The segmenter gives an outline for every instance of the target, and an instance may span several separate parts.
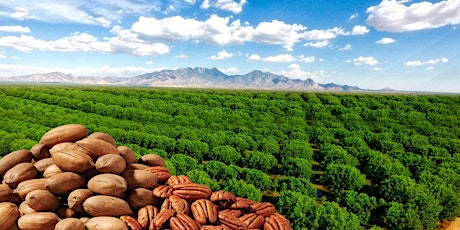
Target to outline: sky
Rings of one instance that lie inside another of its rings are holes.
[[[57,71],[80,76],[109,76],[130,77],[159,70],[192,67],[216,68],[229,75],[246,73],[257,70],[280,74],[290,78],[304,80],[310,78],[319,83],[347,84],[366,89],[381,89],[387,87],[398,90],[445,92],[460,92],[460,0],[235,0],[61,0],[0,0],[0,77],[14,76]]]

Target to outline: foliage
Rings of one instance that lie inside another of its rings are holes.
[[[347,165],[335,164],[331,164],[327,166],[327,167],[324,173],[321,177],[321,182],[330,186],[331,190],[335,191],[348,190],[360,190],[364,186],[366,177],[356,168],[352,166]]]

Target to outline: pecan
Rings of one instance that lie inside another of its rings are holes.
[[[225,209],[231,206],[236,200],[236,196],[229,192],[221,190],[214,192],[211,195],[210,200],[214,203],[220,208],[218,209]]]
[[[223,226],[221,225],[202,225],[200,230],[224,230]]]
[[[139,208],[138,215],[138,219],[137,219],[139,223],[144,230],[148,229],[150,222],[153,222],[154,217],[159,213],[159,210],[155,207],[152,205],[147,205],[140,209]]]
[[[200,199],[192,203],[191,207],[193,215],[196,221],[201,224],[212,223],[216,222],[217,220],[217,211],[215,207],[211,201],[206,199]]]
[[[158,180],[158,183],[164,183],[169,179],[170,175],[169,171],[166,167],[162,166],[153,166],[151,167],[145,169],[145,170],[153,173],[157,176]]]
[[[161,211],[160,211],[154,218],[152,223],[150,225],[149,230],[153,223],[155,229],[162,229],[163,227],[170,219],[175,213],[175,210],[171,209],[165,209]]]
[[[164,201],[161,207],[161,210],[166,209],[174,209],[178,214],[183,213],[188,215],[189,213],[190,215],[190,207],[189,203],[185,200],[176,195],[172,195]]]
[[[271,216],[271,215],[275,214],[276,210],[273,204],[272,204],[268,202],[263,202],[259,203],[256,203],[251,205],[250,208],[250,212],[253,212],[259,215],[261,215],[265,217]]]
[[[253,204],[257,202],[244,198],[240,197],[236,197],[236,199],[234,203],[229,207],[232,209],[247,209]]]
[[[223,225],[233,230],[246,229],[248,229],[248,226],[241,220],[237,217],[230,214],[231,213],[219,212],[218,214],[219,222]]]
[[[175,217],[171,217],[170,224],[170,228],[171,226],[172,230],[199,230],[201,227],[201,225],[189,216],[185,214],[177,214],[177,216]]]
[[[287,219],[283,216],[280,214],[277,213],[265,218],[264,230],[292,230],[289,220]]]
[[[264,224],[265,222],[265,217],[258,215],[254,213],[248,213],[238,218],[241,220],[248,226],[248,228],[260,229]]]
[[[186,184],[193,183],[189,177],[184,175],[181,175],[177,176],[174,175],[170,176],[166,183],[166,184],[171,186],[179,184]]]
[[[221,212],[228,213],[237,217],[241,216],[244,213],[241,210],[237,209],[224,209],[226,210],[222,210]]]
[[[171,187],[166,185],[161,185],[153,189],[153,192],[154,196],[165,199],[166,198],[167,198],[173,194],[173,191]]]
[[[130,228],[128,229],[135,230],[141,230],[143,229],[139,222],[134,218],[130,216],[121,216],[120,219]]]
[[[173,190],[173,194],[178,196],[189,201],[193,201],[201,199],[207,199],[211,196],[212,192],[212,190],[208,187],[205,185],[192,183],[190,184],[180,184],[172,186]]]

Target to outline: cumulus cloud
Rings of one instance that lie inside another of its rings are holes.
[[[296,57],[291,55],[292,54],[282,54],[273,56],[263,57],[263,58],[256,54],[252,54],[246,59],[249,61],[260,61],[274,63],[289,63],[294,62],[307,63],[311,63],[316,61],[316,58],[313,56],[308,56],[300,55]]]
[[[230,58],[234,56],[234,54],[233,53],[229,53],[224,50],[221,51],[217,53],[219,54],[215,55],[212,56],[208,58],[211,60],[221,60]]]
[[[369,31],[369,30],[366,26],[362,26],[356,25],[358,26],[354,26],[352,30],[351,35],[363,35],[368,33]]]
[[[300,55],[297,59],[297,61],[306,63],[310,63],[315,62],[316,58],[313,56],[308,56]]]
[[[309,42],[304,44],[304,46],[307,46],[317,48],[322,48],[327,46],[331,43],[327,40],[323,40],[325,41]]]
[[[341,51],[347,51],[352,50],[352,45],[351,44],[347,44],[343,47],[338,49]]]
[[[249,56],[247,60],[250,61],[257,61],[261,60],[261,57],[260,56],[256,54],[253,54]]]
[[[188,56],[184,54],[179,54],[181,55],[177,55],[173,58],[180,59],[184,59],[188,58]]]
[[[351,20],[355,19],[359,17],[359,14],[357,13],[354,14],[349,17],[349,20]]]
[[[31,33],[30,28],[21,26],[0,26],[0,32],[18,33]]]
[[[237,74],[241,72],[242,71],[235,67],[230,67],[225,69],[219,68],[219,72],[220,71],[226,74]]]
[[[243,6],[248,2],[245,0],[240,0],[239,2],[231,0],[204,0],[200,7],[203,9],[207,9],[211,7],[217,8],[221,10],[228,11],[229,11],[235,14],[239,14],[242,10]]]
[[[301,69],[300,65],[296,64],[290,64],[288,70],[284,70],[280,71],[280,74],[286,76],[290,78],[305,80],[309,78],[315,79],[319,77],[325,73],[323,71],[313,72],[309,72]]]
[[[375,57],[370,56],[366,57],[362,56],[359,57],[352,60],[347,60],[348,63],[352,63],[357,66],[365,65],[374,66],[380,63],[379,62],[379,61],[374,58]]]
[[[395,42],[397,41],[392,38],[383,38],[375,42],[378,44],[382,44],[384,45],[386,44],[390,44]]]
[[[274,62],[279,63],[294,62],[298,59],[289,54],[280,54],[282,55],[271,56],[263,58],[262,61],[267,62]]]
[[[448,61],[448,59],[444,57],[442,58],[432,59],[425,61],[409,61],[404,63],[405,66],[413,67],[415,66],[432,65],[442,62],[440,63],[447,63]]]
[[[455,25],[460,23],[460,5],[458,0],[446,0],[433,3],[426,1],[413,3],[409,5],[405,4],[410,1],[384,0],[378,5],[369,7],[366,11],[369,15],[366,21],[368,25],[373,27],[380,31],[397,32],[402,32],[419,30],[436,28],[448,25]]]
[[[114,30],[118,35],[103,41],[92,35],[85,33],[75,33],[70,36],[51,41],[47,41],[24,35],[18,36],[12,36],[0,37],[0,47],[6,47],[25,52],[30,52],[35,50],[42,51],[75,52],[94,52],[117,53],[122,53],[139,56],[152,56],[165,54],[169,52],[169,48],[167,45],[160,43],[147,43],[143,42],[128,32],[123,30]]]

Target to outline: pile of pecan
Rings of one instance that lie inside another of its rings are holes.
[[[222,190],[213,192],[210,188],[204,185],[193,183],[188,176],[180,175],[178,176],[170,176],[165,183],[156,187],[153,191],[154,196],[162,200],[158,205],[148,205],[139,209],[136,215],[119,217],[133,230],[157,230],[161,229],[186,230],[192,230],[207,229],[211,230],[230,229],[254,229],[277,230],[284,230],[291,229],[289,220],[280,214],[276,212],[274,205],[268,202],[257,202],[247,199],[241,197],[237,197],[231,193]]]

